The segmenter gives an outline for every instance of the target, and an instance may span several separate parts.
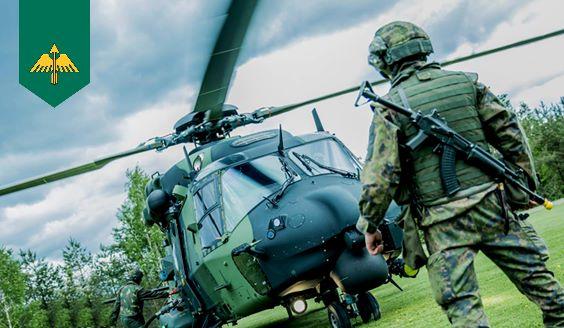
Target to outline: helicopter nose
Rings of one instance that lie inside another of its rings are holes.
[[[317,226],[324,226],[331,229],[336,234],[355,224],[360,214],[358,206],[359,192],[359,188],[344,188],[341,186],[332,185],[315,189],[305,196],[305,199],[310,201],[316,210],[311,213],[315,216],[319,216]]]
[[[316,189],[305,197],[316,205],[322,214],[317,225],[320,230],[334,236],[339,236],[334,246],[327,246],[337,252],[338,256],[330,261],[332,266],[331,277],[344,292],[355,294],[377,287],[386,282],[388,271],[386,262],[382,255],[371,256],[364,246],[364,236],[354,228],[360,213],[358,205],[359,194],[357,188],[343,188],[337,184],[323,188]]]
[[[255,240],[263,240],[260,247],[267,249],[275,256],[281,255],[288,256],[303,252],[310,248],[319,247],[350,229],[354,227],[359,216],[358,199],[360,192],[360,185],[357,180],[335,183],[331,177],[325,177],[324,180],[318,181],[313,185],[309,182],[295,184],[291,194],[301,195],[301,198],[292,198],[289,194],[287,199],[282,200],[279,207],[274,209],[256,208],[251,215],[255,234]],[[326,251],[329,255],[335,247]],[[268,220],[263,219],[270,216]]]
[[[250,215],[255,239],[261,242],[255,247],[264,254],[261,265],[267,276],[274,291],[280,290],[297,281],[303,280],[311,276],[319,276],[328,275],[334,268],[337,260],[346,247],[343,237],[344,232],[354,227],[359,216],[358,199],[360,192],[360,183],[356,180],[325,176],[313,181],[301,181],[293,184],[287,195],[281,200],[278,207],[273,208],[266,205],[255,208]]]

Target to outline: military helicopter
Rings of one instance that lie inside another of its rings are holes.
[[[184,157],[164,174],[155,173],[145,189],[147,200],[142,218],[148,226],[157,225],[165,235],[166,256],[162,260],[161,280],[167,284],[171,292],[170,300],[149,322],[158,317],[162,327],[217,327],[227,323],[235,323],[243,317],[280,305],[286,308],[290,317],[306,312],[308,299],[321,302],[327,307],[329,323],[333,327],[351,327],[351,319],[358,316],[365,322],[380,319],[379,304],[369,290],[393,281],[391,274],[397,271],[402,242],[402,233],[396,222],[401,208],[391,203],[382,230],[387,234],[386,255],[370,256],[364,248],[363,236],[354,228],[359,214],[357,205],[361,187],[359,176],[362,166],[349,149],[336,137],[325,130],[316,110],[312,111],[316,132],[295,136],[283,129],[263,131],[244,136],[229,136],[236,128],[251,124],[259,124],[267,119],[309,104],[354,91],[356,87],[296,104],[278,107],[267,107],[241,114],[235,106],[224,103],[241,46],[258,0],[232,1],[209,61],[193,111],[177,121],[172,134],[154,138],[132,149],[105,157],[93,162],[0,188],[0,196],[21,190],[96,170],[115,160],[150,150],[162,151],[171,146],[192,143],[195,147],[189,152],[184,146]],[[477,57],[479,53],[448,62],[453,63]],[[531,42],[556,35],[552,32]],[[505,50],[506,46],[492,50]]]

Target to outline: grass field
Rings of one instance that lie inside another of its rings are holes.
[[[376,327],[449,327],[447,319],[432,297],[426,272],[422,271],[416,279],[398,279],[399,284],[404,288],[404,293],[389,284],[372,291],[380,303],[382,314],[382,319],[376,322],[364,324],[358,319],[353,320],[354,326],[363,328]],[[522,295],[517,290],[501,271],[487,258],[483,254],[479,254],[475,263],[485,308],[493,327],[542,327],[541,313],[534,304],[530,302]],[[564,203],[561,199],[551,212],[538,208],[531,211],[530,221],[538,232],[546,241],[550,250],[549,268],[553,271],[559,281],[564,282],[564,239],[562,235],[564,231]],[[237,327],[277,328],[284,327],[329,327],[326,311],[316,304],[310,301],[310,310],[304,315],[289,321],[285,309],[280,307],[262,312],[246,318],[240,321]]]

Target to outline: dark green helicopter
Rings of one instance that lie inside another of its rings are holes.
[[[239,114],[236,107],[224,103],[239,52],[257,1],[232,1],[210,58],[194,109],[176,123],[172,134],[154,138],[130,150],[102,158],[93,162],[22,182],[0,189],[0,196],[99,169],[114,160],[150,150],[163,150],[174,145],[193,143],[196,147],[189,152],[184,148],[184,158],[164,174],[155,174],[145,189],[147,200],[143,215],[146,225],[158,225],[165,235],[166,257],[162,259],[161,280],[167,284],[171,292],[168,302],[149,322],[158,318],[162,327],[217,327],[263,310],[280,305],[286,307],[290,316],[305,312],[310,298],[327,306],[331,327],[351,327],[350,319],[359,315],[364,322],[379,319],[380,313],[378,301],[367,291],[392,281],[391,273],[397,272],[403,234],[395,222],[401,211],[398,206],[391,204],[382,230],[386,234],[385,255],[369,256],[364,247],[363,236],[354,229],[359,213],[357,204],[360,193],[359,171],[363,168],[356,158],[339,139],[324,129],[316,111],[312,111],[316,132],[295,136],[281,129],[264,131],[244,136],[229,136],[236,128],[250,124],[259,124],[269,118],[309,104],[354,91],[356,87],[288,106],[262,108],[250,113]],[[550,34],[453,60],[449,64],[562,34],[562,30]]]

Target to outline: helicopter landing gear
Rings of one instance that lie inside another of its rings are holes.
[[[285,306],[288,316],[289,321],[290,320],[294,319],[294,315],[292,311],[289,306]]]
[[[347,309],[339,302],[335,301],[327,306],[328,313],[328,317],[330,324],[332,328],[350,328],[352,327],[349,315]]]
[[[367,323],[372,320],[376,321],[381,318],[381,314],[379,305],[375,297],[369,292],[365,292],[357,295],[356,306],[358,310],[358,313],[364,323]]]

